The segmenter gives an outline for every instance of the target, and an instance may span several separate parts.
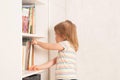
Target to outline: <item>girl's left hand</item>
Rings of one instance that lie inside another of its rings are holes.
[[[38,65],[34,65],[30,67],[29,70],[31,71],[34,70],[32,71],[40,70],[40,69]]]

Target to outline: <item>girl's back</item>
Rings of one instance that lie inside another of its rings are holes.
[[[76,72],[76,53],[73,47],[69,42],[69,41],[66,40],[64,41],[59,42],[60,45],[64,47],[64,50],[58,52],[58,54],[56,66],[56,79],[77,79]]]

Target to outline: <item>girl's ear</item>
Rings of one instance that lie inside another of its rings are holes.
[[[66,35],[62,35],[63,40],[66,40],[67,38],[67,36]]]

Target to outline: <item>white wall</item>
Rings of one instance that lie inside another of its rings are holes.
[[[21,4],[21,0],[16,0],[18,1],[14,0],[4,0],[0,2],[0,29],[1,27],[0,32],[0,46],[1,44],[0,49],[0,80],[20,80],[22,75],[22,64],[21,66],[22,62],[22,54],[21,56],[22,50],[20,46],[22,45],[21,41],[22,43],[22,37],[20,32],[22,32],[21,25],[22,27],[21,23],[22,19],[21,21],[21,6],[22,8]]]
[[[78,75],[80,80],[120,80],[120,39],[120,4],[119,6],[120,1],[118,0],[67,0],[67,18],[71,20],[77,25],[78,35],[80,45],[80,49],[78,53],[79,58],[78,61]]]
[[[65,20],[66,15],[66,11],[65,8],[66,10],[65,5],[65,0],[50,0],[49,3],[49,35],[48,33],[49,37],[49,43],[55,43],[55,37],[54,30],[54,26],[58,23]],[[49,76],[49,80],[55,80],[55,66],[54,66],[50,69]],[[49,51],[49,60],[50,60],[57,56],[57,51],[51,51],[53,50]]]

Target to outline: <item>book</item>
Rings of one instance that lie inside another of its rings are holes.
[[[34,19],[35,21],[34,17],[35,19],[34,11],[34,7],[31,7],[29,8],[30,10],[29,14],[30,12],[29,17],[29,32],[27,33],[33,34],[34,32]]]
[[[26,51],[26,46],[24,44],[22,47],[22,69],[24,72],[25,68],[25,59],[26,55],[25,57]]]
[[[33,64],[33,45],[30,45],[30,49],[29,58],[28,68],[32,66]]]
[[[23,7],[22,10],[22,32],[24,33],[28,33],[28,29],[29,21],[29,8],[27,8]]]
[[[32,65],[34,65],[34,45],[32,45]]]
[[[32,32],[34,35],[35,31],[35,8],[33,8],[32,13],[33,17],[32,15],[32,26],[33,24],[32,28]]]

